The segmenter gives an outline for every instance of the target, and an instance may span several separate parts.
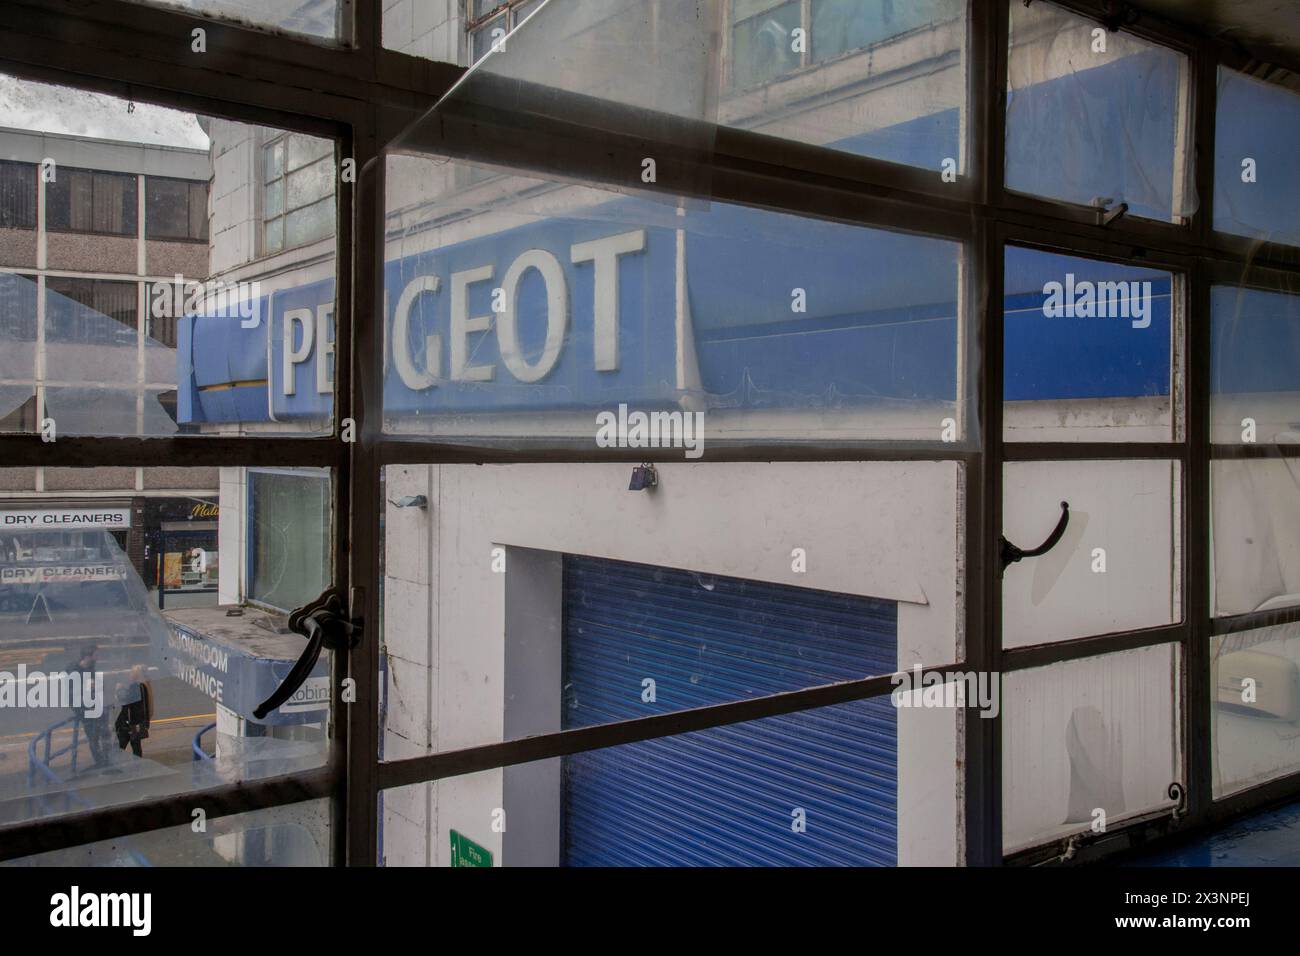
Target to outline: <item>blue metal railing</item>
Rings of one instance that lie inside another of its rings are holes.
[[[192,774],[194,785],[199,787],[200,781],[201,768],[213,763],[215,758],[204,750],[202,746],[202,739],[205,734],[215,729],[217,725],[214,721],[200,728],[194,736],[192,742]]]
[[[214,760],[214,756],[207,753],[202,747],[202,737],[207,733],[215,729],[217,724],[214,722],[206,725],[198,730],[192,741],[193,760],[198,761],[206,761],[210,762]]]
[[[31,740],[28,749],[29,760],[28,775],[28,789],[35,789],[38,775],[46,783],[56,785],[63,784],[63,780],[50,766],[51,761],[71,752],[70,765],[71,773],[76,774],[80,738],[81,720],[74,715],[51,725]],[[56,750],[52,749],[52,738],[55,731],[68,724],[72,724],[72,736],[69,744]],[[84,801],[74,790],[65,791],[65,798],[83,808],[87,807]],[[37,794],[36,799],[43,810],[47,807],[44,796]],[[37,754],[38,747],[43,741],[43,757]]]
[[[30,790],[36,790],[38,776],[43,785],[59,786],[66,783],[51,766],[52,761],[66,754],[70,754],[69,769],[76,775],[81,729],[81,720],[76,714],[51,725],[31,740],[29,747],[28,786]],[[33,799],[41,815],[51,815],[58,812],[69,812],[75,809],[90,810],[94,807],[72,787],[62,791],[64,805],[61,811],[53,808],[45,793],[33,793]],[[54,750],[52,737],[55,731],[68,724],[72,725],[71,742]],[[124,841],[123,845],[127,853],[137,865],[151,867],[152,863],[141,853]]]

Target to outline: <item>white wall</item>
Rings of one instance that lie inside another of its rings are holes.
[[[457,0],[384,0],[382,15],[382,32],[384,46],[388,49],[441,62],[464,63],[464,23],[460,14],[462,3]]]
[[[218,540],[219,561],[218,572],[218,604],[241,604],[244,592],[244,576],[246,572],[247,485],[246,470],[240,467],[221,467],[219,473],[219,497]]]

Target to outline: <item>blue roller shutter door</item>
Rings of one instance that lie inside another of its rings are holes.
[[[893,865],[896,861],[897,771],[896,712],[886,697],[574,755],[564,759],[562,853],[568,865]],[[896,670],[897,612],[895,602],[600,559],[566,556],[564,567],[564,727],[571,728],[714,704]],[[794,832],[792,810],[804,810],[807,830]],[[643,701],[643,679],[655,680],[655,702]]]

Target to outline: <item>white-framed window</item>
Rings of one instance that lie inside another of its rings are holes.
[[[283,133],[262,144],[260,165],[262,226],[261,235],[263,255],[270,255],[314,242],[332,235],[335,227],[335,169],[332,141],[296,133]]]
[[[494,43],[502,39],[539,6],[543,0],[466,0],[466,18],[469,41],[470,63],[476,63],[491,50]]]
[[[727,77],[732,89],[742,90],[760,86],[808,66],[825,62],[851,52],[867,48],[925,26],[962,15],[962,3],[951,0],[732,0],[728,13],[729,60]]]
[[[312,469],[249,469],[247,475],[247,576],[245,594],[249,602],[287,612],[307,603],[322,592],[330,580],[330,477],[328,471]]]

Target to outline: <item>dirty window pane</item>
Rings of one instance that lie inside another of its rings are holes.
[[[738,19],[731,28],[732,84],[740,89],[758,85],[798,68],[801,61],[800,53],[792,50],[791,32],[801,28],[801,1],[779,4],[743,20]],[[738,13],[742,5],[738,3],[734,5]]]
[[[2,136],[7,154],[51,163],[44,219],[32,230],[0,230],[0,432],[42,432],[56,439],[73,435],[145,437],[280,432],[316,435],[330,428],[333,404],[334,218],[331,140],[299,137],[295,148],[326,157],[264,183],[264,176],[284,168],[287,132],[0,74],[0,99],[15,117]],[[306,186],[287,223],[292,240],[312,250],[285,253],[285,191],[293,183]]]
[[[419,198],[433,184],[454,181],[445,165],[405,156],[390,159],[390,233],[385,268],[389,359],[384,389],[386,430],[412,435],[564,436],[614,443],[631,412],[692,416],[708,437],[832,438],[950,440],[962,437],[963,413],[960,349],[962,245],[945,240],[860,228],[718,203],[675,211],[657,201],[519,177],[499,178],[480,187],[495,197],[492,217],[461,205],[477,203],[472,193],[456,190],[440,201]],[[454,215],[455,226],[427,228]]]
[[[731,71],[718,104],[719,123],[893,162],[943,172],[961,173],[965,169],[963,119],[966,107],[966,5],[960,0],[814,0],[810,3],[734,3],[729,15]]]
[[[36,228],[37,184],[37,168],[36,164],[0,161],[0,229],[32,229]]]
[[[1008,246],[1005,254],[1004,303],[1004,438],[1019,441],[1168,441],[1173,438],[1174,344],[1181,328],[1181,282],[1167,272]]]
[[[1293,458],[1214,460],[1211,467],[1214,561],[1214,612],[1220,616],[1298,605],[1300,597],[1300,461]]]
[[[328,800],[313,800],[207,820],[205,833],[196,833],[189,824],[17,859],[0,865],[11,867],[57,866],[62,867],[222,867],[227,866],[322,867],[331,865],[330,846],[330,805]],[[132,925],[138,927],[145,925],[139,913]]]
[[[330,197],[308,206],[290,212],[285,218],[285,233],[284,240],[287,247],[295,247],[319,240],[332,234],[335,221],[333,197]]]
[[[47,414],[57,422],[62,417],[64,431],[74,434],[97,433],[101,429],[108,434],[135,434],[135,390],[112,390],[110,385],[134,385],[137,377],[139,308],[137,283],[74,278],[50,277],[46,279],[45,328],[45,363],[47,386]],[[64,403],[64,410],[79,414],[76,424],[57,414],[57,390],[75,386],[81,403],[89,399],[89,404]],[[103,397],[98,403],[93,400],[95,389],[84,385],[97,380],[105,384]],[[124,415],[123,419],[112,421],[114,414]]]
[[[955,865],[959,808],[957,709],[894,707],[886,696],[381,791],[379,817],[383,866],[830,866]]]
[[[1180,580],[1181,568],[1181,496],[1177,462],[1156,460],[1146,461],[1009,462],[1004,469],[1004,536],[1025,551],[1035,548],[1047,539],[1061,518],[1063,501],[1069,504],[1069,520],[1064,535],[1048,553],[1009,564],[1003,576],[1003,647],[1018,647],[1172,623],[1181,618]]]
[[[255,714],[302,652],[303,639],[287,631],[284,615],[250,605],[243,574],[247,553],[276,552],[274,515],[265,524],[252,520],[245,468],[159,467],[0,469],[0,683],[24,689],[0,713],[0,813],[11,819],[37,819],[322,766],[328,749],[329,656],[325,655],[290,701],[260,717]],[[297,577],[330,580],[330,554],[303,547],[291,555]],[[302,542],[329,540],[330,511],[300,512],[295,533]],[[192,861],[185,853],[159,855],[131,841],[154,866]],[[237,862],[242,856],[229,847],[217,854]]]
[[[284,218],[275,218],[267,221],[264,225],[264,253],[269,254],[277,253],[282,250],[284,245]]]
[[[1286,731],[1300,721],[1300,625],[1294,623],[1218,636],[1211,640],[1213,772],[1213,794],[1217,799],[1300,769],[1300,736]]]
[[[36,402],[37,366],[37,299],[40,293],[38,277],[9,273],[0,273],[0,356],[0,432],[33,432],[38,430],[40,417]]]
[[[486,22],[472,33],[472,62],[477,62],[491,50],[493,44],[502,40],[508,31],[506,15],[502,15]]]
[[[1177,645],[1167,644],[1003,674],[1003,844],[1007,852],[1092,829],[1097,820],[1110,828],[1126,817],[1174,805],[1167,790],[1172,782],[1183,780],[1180,737],[1179,654]]]
[[[290,173],[287,178],[288,188],[288,207],[294,209],[312,203],[333,192],[333,175],[334,165],[332,159],[326,159]]]
[[[146,178],[146,238],[207,241],[207,184],[151,177]]]
[[[265,181],[269,182],[283,175],[284,171],[285,151],[285,139],[281,138],[272,143],[265,146],[263,155],[264,161],[263,177]]]
[[[1012,2],[1007,107],[1006,182],[1008,189],[1084,205],[1103,199],[1129,204],[1128,215],[1177,222],[1195,211],[1196,201],[1192,192],[1187,57],[1124,33],[1109,33],[1095,22],[1042,1],[1028,5]]]
[[[46,228],[51,231],[111,235],[133,236],[136,232],[137,208],[137,176],[68,168],[58,169],[56,180],[46,185]]]
[[[1300,439],[1300,295],[1226,286],[1214,286],[1211,293],[1212,378],[1211,406],[1213,442],[1224,444],[1292,444]]]
[[[340,38],[340,0],[132,0],[132,2],[153,4],[230,21],[241,25],[307,36],[324,40],[336,40]]]
[[[255,543],[250,553],[250,599],[287,611],[306,604],[320,594],[329,583],[325,571],[329,563],[329,534],[330,488],[327,474],[299,474],[252,471],[249,475],[250,521]]]
[[[282,215],[284,208],[284,180],[267,184],[264,194],[264,215],[269,219]],[[272,249],[270,251],[278,250]]]
[[[1215,144],[1214,229],[1253,238],[1300,245],[1300,191],[1294,179],[1295,157],[1300,154],[1300,93],[1223,67],[1219,68]]]
[[[505,5],[495,3],[454,5],[446,17],[421,0],[385,2],[382,25],[384,47],[439,61],[473,64],[544,85],[848,152],[934,171],[938,184],[942,174],[966,171],[967,49],[967,3],[963,0],[676,0],[657,4],[651,17],[641,0],[572,0],[516,4],[470,30],[467,12],[477,20]],[[493,31],[512,31],[504,54],[483,61],[494,41]],[[556,48],[568,52],[562,64],[552,58]],[[535,9],[538,15],[518,29]]]
[[[760,696],[958,659],[958,465],[936,462],[745,466],[669,463],[656,466],[660,491],[629,492],[630,466],[390,466],[384,471],[383,757],[388,760]],[[644,529],[636,548],[621,548],[629,522]],[[787,501],[755,523],[754,501]],[[801,491],[786,499],[792,481]]]
[[[292,171],[333,153],[333,145],[330,140],[301,134],[291,134],[286,137],[288,170]]]

